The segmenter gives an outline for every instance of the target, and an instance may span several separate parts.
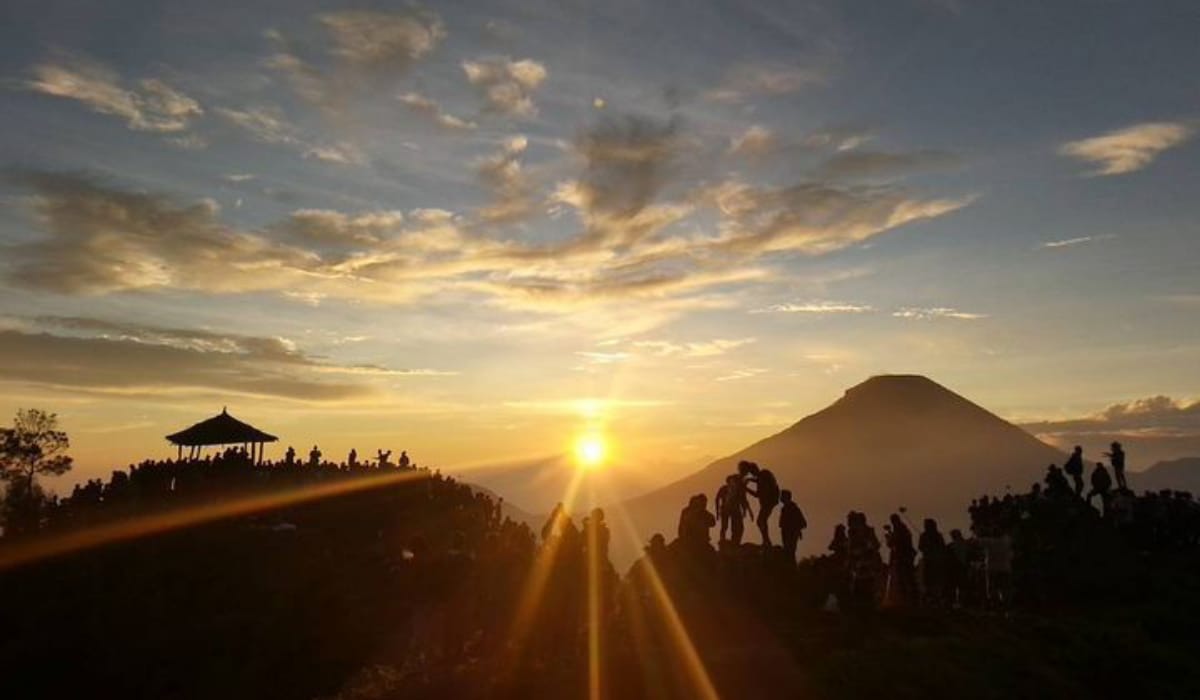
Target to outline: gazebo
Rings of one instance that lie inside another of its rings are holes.
[[[182,450],[184,446],[190,447],[189,458],[197,457],[204,446],[239,444],[248,446],[254,463],[261,463],[264,443],[277,441],[277,437],[266,433],[229,415],[224,407],[221,413],[211,418],[195,424],[188,428],[167,436],[166,439],[178,447],[178,457],[182,460]]]

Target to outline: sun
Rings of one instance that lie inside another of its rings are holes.
[[[595,434],[588,434],[579,437],[576,441],[574,449],[576,461],[579,467],[585,469],[596,469],[603,465],[607,452],[607,446],[603,437]]]

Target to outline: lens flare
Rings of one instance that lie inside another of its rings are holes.
[[[607,446],[603,437],[595,434],[589,434],[579,437],[575,445],[575,455],[577,464],[583,469],[594,469],[603,465],[607,454]]]

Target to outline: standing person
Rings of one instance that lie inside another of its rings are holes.
[[[286,451],[285,456],[285,463],[288,467],[295,465],[296,452],[293,446],[289,446]]]
[[[890,517],[890,528],[885,528],[886,540],[889,550],[889,596],[892,602],[903,605],[909,604],[914,598],[916,586],[915,569],[916,552],[911,531],[898,514],[893,513]]]
[[[314,445],[312,449],[309,454],[309,465],[314,467],[319,466],[322,454],[317,445]]]
[[[347,462],[348,466],[352,468],[357,467],[358,463],[358,458],[356,449],[352,448],[349,452]]]
[[[949,552],[944,538],[934,519],[924,519],[923,530],[918,543],[918,547],[921,554],[922,580],[925,598],[931,604],[938,605],[943,602],[948,589],[949,569],[952,563],[948,561]]]
[[[726,536],[730,523],[731,516],[727,511],[727,502],[729,491],[728,477],[725,483],[717,490],[714,500],[714,506],[720,526],[718,544],[726,542]]]
[[[753,513],[748,503],[746,489],[742,478],[736,474],[730,474],[726,479],[724,499],[718,502],[717,511],[721,518],[721,531],[724,536],[726,522],[729,527],[729,541],[736,546],[740,546],[744,533],[744,521],[747,516],[753,518]]]
[[[400,468],[405,469],[409,467],[410,463],[410,459],[406,451],[402,451],[398,461]]]
[[[1125,472],[1126,455],[1122,447],[1121,443],[1114,441],[1111,445],[1111,452],[1104,453],[1105,456],[1109,457],[1118,489],[1123,490],[1127,488]]]
[[[1075,446],[1071,455],[1064,465],[1063,470],[1072,479],[1075,496],[1082,497],[1084,484],[1083,479],[1083,475],[1084,467],[1082,457],[1082,446]]]
[[[780,490],[777,480],[770,470],[761,468],[754,462],[741,461],[739,465],[739,471],[743,470],[744,464],[746,491],[757,498],[759,502],[759,512],[756,523],[759,528],[763,549],[772,547],[769,530],[770,516],[774,509],[779,504]],[[751,484],[756,488],[750,488]]]
[[[1110,491],[1112,484],[1112,480],[1107,471],[1102,463],[1097,462],[1090,478],[1092,487],[1087,496],[1087,500],[1089,505],[1093,496],[1099,496],[1104,510],[1104,514],[1108,516]]]
[[[793,500],[792,492],[784,489],[781,493],[782,508],[779,521],[784,550],[788,555],[790,561],[794,562],[799,540],[802,538],[802,532],[807,526],[807,522],[800,508]]]

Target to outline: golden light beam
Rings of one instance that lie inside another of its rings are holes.
[[[250,496],[180,508],[167,512],[133,517],[91,528],[42,537],[0,549],[0,571],[36,561],[98,546],[180,529],[213,521],[356,492],[373,489],[429,477],[428,471],[412,470],[337,481],[275,493]]]
[[[602,696],[602,669],[601,608],[602,564],[600,557],[598,538],[599,527],[597,523],[589,521],[590,525],[587,529],[589,554],[587,563],[588,567],[588,655],[589,662],[588,675],[589,700],[600,700]]]
[[[666,588],[651,559],[646,557],[644,571],[660,615],[664,620],[676,653],[680,655],[692,686],[692,696],[706,700],[721,700],[717,690]],[[635,527],[624,508],[619,505],[615,509],[624,529],[635,547],[640,547],[641,541]]]
[[[514,662],[518,660],[523,649],[524,643],[530,631],[548,581],[558,555],[560,539],[556,537],[545,542],[537,554],[523,590],[516,612],[509,630],[508,639]],[[562,500],[564,511],[568,512],[573,504],[583,478],[583,470],[576,470],[567,486]]]

